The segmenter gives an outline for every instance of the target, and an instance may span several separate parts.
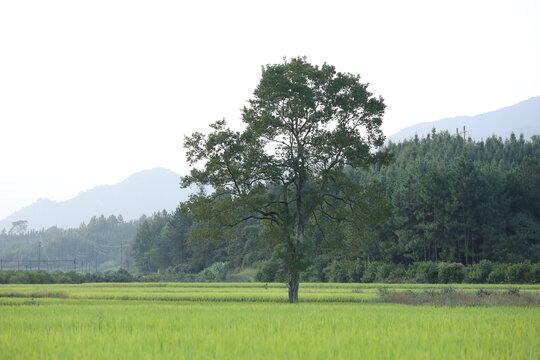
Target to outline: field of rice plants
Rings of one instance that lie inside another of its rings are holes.
[[[327,284],[302,284],[300,295],[304,303],[297,305],[287,304],[287,290],[284,284],[225,284],[152,283],[148,284],[16,285],[0,285],[0,359],[146,359],[150,358],[225,359],[346,359],[357,358],[380,359],[540,359],[540,307],[492,306],[410,306],[377,302],[381,286],[397,291],[418,291],[441,288],[435,285]],[[458,290],[473,292],[480,288],[504,290],[508,287],[457,285]],[[520,286],[520,293],[540,293],[540,286]]]

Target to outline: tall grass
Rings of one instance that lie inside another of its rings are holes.
[[[190,301],[226,301],[251,302],[255,301],[268,302],[288,302],[287,287],[283,284],[249,283],[203,283],[199,284],[189,283],[127,283],[113,284],[106,284],[87,284],[19,285],[13,284],[0,286],[0,297],[56,298],[118,300]],[[300,301],[305,302],[367,302],[379,299],[378,289],[384,289],[399,294],[411,291],[415,293],[434,291],[438,291],[447,287],[446,285],[372,284],[310,284],[301,284]],[[504,291],[508,289],[507,285],[488,286],[484,285],[460,285],[453,287],[461,292],[475,294],[480,288],[489,291]],[[520,285],[518,289],[523,294],[540,294],[540,285]]]
[[[212,359],[441,359],[538,359],[540,355],[540,315],[536,308],[417,307],[389,304],[362,304],[326,303],[293,305],[274,303],[102,301],[98,300],[3,298],[0,304],[0,359],[150,359],[155,358]]]

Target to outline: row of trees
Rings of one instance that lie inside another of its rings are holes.
[[[121,267],[128,268],[132,266],[132,262],[128,246],[133,240],[140,222],[144,221],[146,216],[136,221],[124,221],[121,215],[117,215],[93,217],[87,224],[81,224],[78,228],[64,229],[53,227],[47,229],[18,232],[8,232],[4,230],[0,234],[0,257],[3,269],[16,268],[20,261],[32,260],[35,270],[39,267],[43,269],[48,268],[52,270],[70,270],[74,268],[72,261],[80,265],[86,265],[88,271],[102,271]]]
[[[173,213],[162,212],[142,220],[131,249],[137,268],[146,273],[175,268],[182,272],[197,272],[211,264],[228,262],[233,267],[254,266],[259,261],[277,265],[289,286],[289,301],[298,303],[298,290],[301,274],[311,271],[317,259],[394,263],[404,265],[427,260],[472,264],[482,260],[517,262],[528,259],[537,262],[540,257],[540,194],[540,141],[537,136],[530,141],[512,136],[507,142],[494,137],[478,142],[435,131],[428,137],[385,146],[381,127],[385,106],[382,98],[373,96],[357,75],[338,72],[331,65],[313,66],[303,58],[296,58],[283,63],[263,67],[261,80],[248,104],[242,111],[243,128],[240,132],[228,128],[224,120],[214,123],[209,134],[195,133],[185,138],[186,156],[193,170],[181,181],[184,187],[198,185],[200,190]]]
[[[174,268],[174,272],[189,273],[198,273],[216,263],[227,263],[230,268],[242,268],[256,266],[262,261],[269,259],[272,253],[262,243],[259,237],[261,230],[260,222],[254,221],[248,222],[242,225],[237,237],[230,238],[226,241],[204,241],[196,242],[188,237],[191,231],[199,227],[179,206],[174,213],[163,211],[155,214],[141,222],[131,246],[132,253],[136,267],[142,274],[163,273]]]
[[[512,135],[507,141],[493,137],[483,141],[464,140],[458,136],[452,136],[446,132],[438,134],[434,133],[423,139],[417,138],[397,144],[389,144],[388,148],[394,155],[393,161],[387,166],[375,168],[358,176],[365,181],[380,181],[394,208],[392,216],[378,231],[376,246],[369,248],[365,255],[397,263],[408,263],[421,260],[461,262],[466,265],[485,259],[505,262],[540,261],[540,137],[534,137],[530,142]]]
[[[512,213],[514,203],[504,204],[505,200],[512,201],[521,195],[535,195],[534,190],[522,189],[524,174],[537,171],[538,158],[534,154],[525,161],[524,140],[512,138],[509,151],[505,152],[495,139],[479,145],[488,149],[476,149],[461,138],[435,135],[426,142],[415,139],[412,146],[404,143],[404,149],[391,166],[387,166],[393,150],[398,150],[400,145],[383,148],[384,138],[381,127],[385,106],[382,98],[373,96],[357,75],[337,72],[331,65],[313,66],[304,57],[263,67],[261,80],[242,112],[243,131],[229,129],[224,120],[213,123],[210,134],[196,133],[185,138],[187,160],[192,167],[190,174],[183,178],[182,186],[200,185],[200,192],[181,205],[184,212],[192,217],[197,225],[189,231],[190,241],[221,241],[239,238],[243,223],[255,221],[261,226],[260,237],[270,240],[273,257],[285,270],[290,302],[298,302],[299,274],[307,269],[316,254],[337,252],[333,256],[392,259],[401,263],[417,259],[457,259],[467,264],[483,257],[493,257],[512,248],[514,257],[522,256],[524,250],[537,242],[535,232],[538,216],[536,209],[519,207]],[[377,224],[392,214],[391,206],[378,189],[377,183],[383,184],[387,196],[397,208],[390,221],[381,227]],[[516,235],[511,245],[492,237],[500,233]],[[509,223],[503,221],[508,214],[513,215]],[[515,242],[521,242],[521,247],[514,249]],[[365,171],[370,165],[373,171]]]
[[[311,253],[327,266],[333,259],[372,261],[406,265],[421,261],[460,263],[467,265],[486,260],[499,263],[540,262],[540,139],[536,137],[530,142],[513,136],[508,140],[492,137],[485,141],[464,140],[446,133],[434,133],[423,139],[416,138],[397,144],[390,143],[387,147],[394,155],[390,164],[359,171],[346,170],[348,176],[361,184],[379,183],[377,187],[385,193],[392,210],[385,222],[366,226],[356,233],[350,228],[317,223],[314,218],[307,226],[312,244]],[[261,220],[253,220],[240,225],[236,236],[232,236],[225,241],[196,242],[189,235],[191,230],[200,231],[200,227],[180,206],[174,214],[160,213],[146,219],[138,230],[133,247],[137,266],[140,271],[153,272],[180,264],[188,264],[191,271],[198,272],[214,262],[229,262],[233,268],[262,265],[261,260],[278,262],[274,236]]]

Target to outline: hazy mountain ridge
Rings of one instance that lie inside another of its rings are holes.
[[[420,137],[424,137],[431,132],[434,127],[438,133],[447,129],[451,134],[456,134],[456,127],[462,134],[464,125],[466,132],[466,136],[478,141],[495,135],[504,139],[509,138],[512,132],[518,136],[523,133],[525,139],[529,139],[531,136],[540,134],[540,96],[523,101],[517,104],[497,110],[473,116],[461,116],[443,119],[436,121],[416,124],[401,130],[387,138],[395,143],[412,138],[416,135]]]
[[[83,222],[87,222],[94,216],[122,215],[125,220],[135,219],[165,209],[172,212],[180,202],[187,200],[193,189],[180,189],[180,175],[163,168],[155,168],[133,174],[120,183],[112,185],[102,185],[80,193],[70,200],[58,202],[47,199],[41,199],[0,221],[0,232],[3,228],[10,230],[12,221],[27,220],[29,228],[38,229],[54,226],[63,227],[77,227]],[[388,137],[390,141],[396,143],[415,136],[424,137],[435,128],[439,132],[446,130],[455,135],[457,127],[461,132],[466,126],[467,136],[477,140],[486,139],[494,134],[498,137],[508,138],[513,131],[518,137],[522,132],[527,139],[536,134],[540,134],[540,96],[498,110],[474,116],[460,116],[431,122],[421,123],[408,127]]]
[[[0,229],[5,228],[9,230],[13,221],[22,220],[27,220],[29,228],[38,229],[56,226],[64,228],[77,227],[83,222],[88,222],[92,216],[107,215],[122,215],[125,220],[138,219],[142,214],[149,215],[155,212],[163,210],[172,211],[192,193],[192,189],[181,189],[179,184],[180,180],[180,175],[172,171],[162,168],[155,168],[150,170],[146,170],[133,174],[121,182],[113,185],[102,185],[80,193],[75,197],[66,201],[58,202],[47,199],[39,199],[31,205],[25,207],[0,221]]]

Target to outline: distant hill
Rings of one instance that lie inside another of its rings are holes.
[[[388,137],[394,144],[403,140],[413,138],[416,134],[420,137],[424,137],[431,132],[434,127],[438,132],[446,130],[452,134],[456,134],[456,127],[462,132],[465,125],[468,136],[477,141],[484,140],[493,135],[504,139],[509,138],[513,131],[518,137],[522,132],[525,138],[529,140],[532,135],[540,135],[540,95],[521,102],[515,105],[490,112],[474,116],[462,116],[443,119],[432,122],[420,123],[406,128]]]
[[[87,223],[93,216],[106,215],[122,215],[125,220],[137,219],[143,214],[148,215],[164,209],[171,211],[175,209],[179,203],[187,199],[192,190],[188,189],[181,189],[179,185],[180,175],[163,168],[154,168],[154,169],[137,172],[118,184],[99,186],[84,192],[69,200],[61,202],[52,201],[47,199],[39,199],[34,203],[14,213],[0,222],[0,229],[5,228],[9,230],[12,222],[19,220],[27,220],[29,228],[38,229],[56,226],[63,228],[77,227],[83,222]]]

